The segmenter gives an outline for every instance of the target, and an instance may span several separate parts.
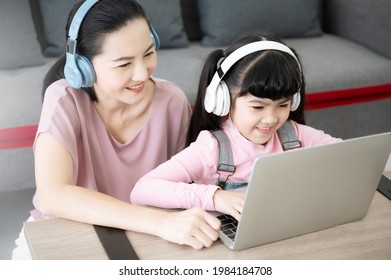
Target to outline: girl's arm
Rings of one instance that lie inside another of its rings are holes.
[[[37,192],[39,207],[43,214],[74,220],[80,222],[100,225],[153,234],[176,243],[189,245],[195,248],[209,247],[215,239],[216,241],[220,224],[218,220],[201,209],[195,209],[188,211],[171,213],[153,209],[132,205],[104,194],[81,187],[72,184],[73,170],[72,158],[64,146],[48,133],[41,133],[36,141],[35,146],[35,165]]]
[[[199,207],[208,210],[214,211],[213,195],[219,187],[214,185],[214,181],[217,177],[213,179],[211,174],[216,174],[217,154],[217,143],[208,132],[202,132],[197,140],[188,147],[173,157],[145,175],[137,182],[131,193],[130,199],[133,204],[154,206],[165,208],[188,208]]]
[[[217,170],[218,144],[214,137],[208,132],[201,132],[196,142],[169,160],[159,166],[141,178],[134,188],[131,194],[131,201],[133,204],[154,206],[164,208],[186,208],[199,207],[207,210],[216,211],[229,214],[239,220],[243,206],[244,198],[244,193],[221,190],[218,186],[213,184],[217,178]]]
[[[186,169],[176,158],[172,158],[147,174],[139,180],[132,191],[130,198],[133,204],[142,205],[146,205],[164,208],[188,208],[199,207],[208,210],[214,211],[215,209],[213,202],[213,195],[219,187],[212,184],[200,184],[192,183],[193,178]],[[180,153],[187,153],[187,148]]]

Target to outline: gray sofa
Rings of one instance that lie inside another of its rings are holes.
[[[236,36],[251,29],[275,32],[297,51],[302,60],[307,84],[307,105],[306,118],[308,124],[341,138],[349,138],[391,130],[391,22],[389,18],[391,11],[391,0],[364,1],[360,0],[212,0],[140,0],[149,14],[162,42],[162,47],[158,52],[158,67],[155,76],[170,80],[181,86],[192,104],[195,100],[198,76],[204,59],[211,50],[224,47]],[[2,101],[0,105],[0,197],[8,201],[8,205],[15,206],[15,210],[1,209],[0,223],[4,225],[5,213],[15,212],[12,217],[26,218],[31,204],[18,204],[16,198],[22,193],[31,196],[34,185],[33,158],[31,144],[40,113],[42,79],[49,68],[63,52],[65,36],[63,27],[68,13],[75,0],[32,0],[28,1],[0,1],[0,77]],[[12,242],[19,228],[9,228],[8,242]],[[391,162],[386,168],[391,170]]]
[[[306,118],[308,124],[343,138],[350,138],[391,130],[391,23],[389,19],[391,12],[391,0],[366,1],[354,0],[339,0],[315,1],[311,0],[283,1],[225,1],[209,1],[205,0],[192,7],[198,1],[182,1],[184,27],[190,37],[189,47],[176,49],[163,49],[159,51],[159,69],[155,75],[174,81],[182,87],[191,102],[195,100],[197,81],[203,59],[212,49],[219,48],[235,36],[228,37],[226,30],[238,34],[253,29],[277,30],[288,45],[294,47],[302,58],[307,85],[307,105]],[[250,27],[251,22],[246,25],[246,20],[254,22],[254,13],[259,18],[274,10],[277,20],[270,22],[259,20],[259,26]],[[285,12],[278,12],[273,6],[280,4],[288,6]],[[256,7],[254,12],[248,13],[247,2]],[[230,24],[234,17],[242,14],[244,16]],[[308,21],[294,20],[306,15]],[[318,19],[320,31],[314,30]]]

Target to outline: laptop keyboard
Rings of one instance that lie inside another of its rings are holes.
[[[238,222],[235,218],[227,214],[223,214],[216,217],[221,221],[221,231],[228,237],[232,240],[236,239],[235,238]]]

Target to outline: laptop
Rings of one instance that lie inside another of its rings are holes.
[[[229,248],[235,250],[240,250],[317,231],[362,219],[366,216],[376,190],[383,173],[391,151],[391,132],[346,140],[342,142],[314,147],[296,149],[277,154],[260,157],[255,161],[249,183],[246,189],[246,198],[240,222],[228,217],[232,223],[237,225],[236,234],[229,230],[225,224],[226,215],[218,216],[222,221],[222,226],[219,236],[220,240]]]

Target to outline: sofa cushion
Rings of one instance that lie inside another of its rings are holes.
[[[65,1],[59,0],[30,0],[35,26],[38,33],[43,54],[47,57],[56,57],[60,55],[64,52],[66,39],[65,27],[69,13],[77,0],[69,0]]]
[[[359,43],[391,59],[391,22],[390,18],[391,4],[391,0],[364,1],[356,0],[346,0],[342,1],[336,0],[327,0],[324,5],[324,10],[327,31],[349,39]]]
[[[185,47],[189,45],[188,39],[184,29],[183,21],[181,11],[180,0],[164,0],[164,5],[161,0],[139,0],[139,3],[143,5],[144,8],[151,20],[154,28],[158,35],[160,40],[160,48],[170,48]]]
[[[234,0],[198,0],[198,5],[200,17],[200,23],[203,34],[202,43],[207,46],[220,46],[229,44],[237,37],[241,34],[248,31],[260,30],[273,33],[282,38],[320,36],[322,33],[318,16],[319,8],[319,0],[282,0],[278,1],[272,0],[244,0],[240,1]],[[277,18],[276,14],[280,15]]]
[[[296,50],[303,64],[303,68],[306,81],[306,93],[317,95],[316,100],[312,97],[308,99],[312,108],[317,108],[324,105],[324,99],[332,102],[326,106],[334,106],[343,99],[350,98],[346,101],[357,102],[358,98],[350,96],[353,90],[360,95],[360,100],[373,100],[389,96],[384,91],[384,85],[390,84],[391,60],[387,59],[365,47],[349,40],[325,32],[322,36],[307,38],[291,38],[283,40]],[[169,80],[179,85],[184,91],[190,102],[194,104],[197,92],[197,87],[203,63],[208,54],[213,51],[215,47],[205,47],[199,42],[191,42],[190,47],[178,49],[174,52],[170,50],[159,50],[158,55],[159,63],[154,76]]]
[[[180,48],[173,51],[170,49],[163,49],[158,51],[158,65],[154,75],[159,78],[165,79],[175,83],[180,86],[188,98],[191,104],[195,104],[198,82],[203,64],[204,61],[208,54],[216,48],[202,46],[199,40],[195,42],[191,42],[189,47],[185,48]]]
[[[9,69],[14,69],[22,67],[26,67],[40,65],[44,64],[44,61],[35,31],[28,1],[0,1],[0,24],[1,28],[0,37],[0,69],[4,70]]]
[[[297,52],[302,61],[304,73],[306,80],[306,89],[307,93],[329,92],[387,84],[391,84],[391,61],[363,46],[347,39],[332,34],[324,33],[322,37],[304,38],[292,38],[284,40],[289,46],[294,48]]]
[[[31,0],[33,7],[38,6],[41,14],[34,17],[36,25],[40,25],[43,32],[41,43],[44,55],[49,57],[61,55],[64,50],[66,34],[65,33],[65,25],[70,11],[77,0],[70,0],[66,1],[60,0]],[[188,40],[184,30],[179,0],[166,0],[163,6],[159,0],[139,0],[140,4],[142,4],[149,16],[152,22],[154,27],[160,38],[161,48],[165,48],[184,47],[188,45]]]

